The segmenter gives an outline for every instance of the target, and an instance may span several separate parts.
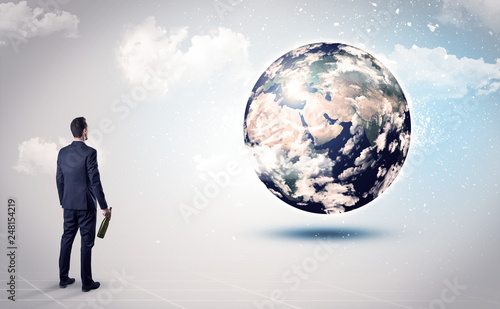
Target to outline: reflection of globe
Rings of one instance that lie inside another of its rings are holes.
[[[344,44],[318,43],[303,46],[293,50],[276,60],[262,75],[254,87],[246,107],[244,130],[246,144],[250,150],[257,174],[271,192],[290,205],[305,211],[317,213],[338,213],[352,210],[367,204],[383,192],[393,181],[402,167],[409,147],[410,137],[410,118],[408,105],[401,88],[392,74],[374,57],[362,50]]]

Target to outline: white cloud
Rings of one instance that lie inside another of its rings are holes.
[[[302,198],[306,202],[312,201],[323,204],[325,213],[337,213],[345,211],[345,207],[354,206],[359,199],[356,195],[352,184],[341,184],[336,182],[334,178],[325,175],[331,174],[331,169],[334,163],[326,154],[313,154],[309,151],[297,156],[297,154],[291,155],[292,151],[284,151],[279,144],[272,147],[265,145],[261,146],[252,146],[251,151],[254,155],[252,156],[258,175],[265,174],[271,177],[274,183],[281,191],[271,190],[276,196],[283,197],[283,194],[295,198]],[[294,179],[295,188],[294,193],[286,179]],[[364,154],[362,160],[366,159],[368,162],[360,162],[361,165],[369,165],[370,161],[368,155]],[[315,187],[316,185],[325,186],[324,190],[318,192]]]
[[[398,141],[397,140],[393,140],[389,145],[388,148],[391,154],[392,153],[396,150],[396,149],[398,145]],[[403,145],[400,147],[403,148]]]
[[[39,137],[35,137],[23,142],[18,146],[19,155],[17,162],[13,167],[16,171],[32,175],[39,174],[44,174],[55,175],[56,171],[56,166],[58,153],[61,148],[68,145],[73,141],[60,137],[58,139],[59,145],[53,142],[51,142]],[[106,152],[95,145],[89,140],[85,142],[91,147],[97,150],[99,167],[102,167],[105,160]]]
[[[146,83],[154,84],[158,88],[168,90],[168,86],[181,80],[191,83],[205,80],[215,74],[227,70],[233,79],[241,80],[243,78],[248,79],[250,67],[248,57],[249,40],[241,34],[220,26],[216,31],[207,35],[195,35],[191,37],[189,49],[182,51],[181,45],[185,43],[189,35],[188,28],[183,28],[168,31],[164,28],[156,25],[155,17],[150,16],[141,24],[129,27],[119,47],[118,61],[130,85],[142,85]]]
[[[500,76],[500,58],[494,63],[486,63],[483,58],[475,59],[465,57],[459,58],[455,55],[449,54],[444,47],[437,47],[432,49],[414,46],[408,49],[401,45],[396,45],[394,51],[386,57],[387,63],[391,63],[399,78],[408,86],[416,90],[423,89],[434,98],[461,98],[468,94],[469,90],[475,91],[471,94],[486,95],[498,91]]]
[[[441,14],[436,18],[444,24],[451,24],[457,27],[463,28],[467,28],[471,17],[475,17],[485,26],[496,32],[500,32],[500,19],[497,17],[500,16],[500,1],[496,0],[444,0]]]
[[[17,4],[10,2],[0,4],[0,46],[6,45],[10,42],[15,47],[20,42],[25,42],[27,39],[40,36],[41,37],[47,36],[60,31],[64,37],[77,37],[77,28],[79,21],[78,17],[67,12],[63,11],[45,12],[43,8],[37,7],[33,8],[29,8],[26,1],[22,1]]]
[[[379,169],[377,176],[379,178],[369,192],[375,196],[377,196],[381,194],[386,191],[389,186],[394,182],[402,167],[402,164],[396,164],[391,166],[388,170],[384,169],[384,170]]]
[[[321,202],[325,207],[325,212],[329,214],[334,213],[341,213],[345,211],[345,206],[347,207],[355,205],[359,199],[354,193],[354,188],[352,184],[343,185],[336,183],[330,183],[325,187],[325,191],[319,192],[313,197],[315,202]]]
[[[481,95],[486,95],[490,93],[497,92],[500,90],[500,82],[492,82],[488,88],[489,89],[482,89],[478,90],[478,94]]]
[[[349,139],[341,150],[342,154],[344,155],[348,155],[354,148],[354,147],[359,139],[360,138],[359,135],[355,135]]]
[[[284,196],[278,191],[276,191],[270,188],[268,188],[273,194],[281,198]],[[308,205],[305,203],[301,203],[301,205]]]
[[[344,181],[350,178],[363,172],[371,166],[372,168],[376,162],[376,159],[372,157],[371,151],[378,147],[375,145],[366,148],[362,150],[359,156],[355,159],[353,167],[346,168],[338,177],[339,179]],[[385,144],[385,138],[384,141]]]
[[[13,168],[18,171],[29,174],[45,173],[48,174],[55,174],[56,170],[56,164],[58,151],[56,143],[48,142],[41,138],[36,137],[22,143],[18,146],[19,154],[17,163]]]
[[[436,29],[437,28],[439,27],[439,24],[433,25],[430,23],[429,22],[427,26],[431,32],[434,32]]]

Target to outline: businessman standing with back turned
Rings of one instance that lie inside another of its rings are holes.
[[[82,291],[86,292],[99,288],[100,283],[92,280],[91,258],[96,232],[96,224],[97,200],[104,216],[111,217],[111,212],[107,205],[100,179],[97,161],[97,151],[85,144],[88,134],[88,126],[84,117],[74,118],[70,126],[74,141],[69,145],[61,149],[58,156],[56,180],[60,203],[63,209],[64,223],[64,230],[61,240],[61,245],[59,261],[59,267],[60,287],[64,289],[67,285],[75,283],[75,279],[69,277],[70,261],[71,250],[76,233],[80,228],[81,242],[81,269]]]

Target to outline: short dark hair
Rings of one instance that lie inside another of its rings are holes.
[[[86,119],[83,117],[79,117],[72,120],[70,127],[71,131],[74,137],[81,137],[83,134],[83,130],[88,127],[87,126]]]

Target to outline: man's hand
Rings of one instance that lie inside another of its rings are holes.
[[[103,209],[103,214],[104,216],[109,218],[110,220],[111,218],[111,211],[112,207],[110,208]]]

